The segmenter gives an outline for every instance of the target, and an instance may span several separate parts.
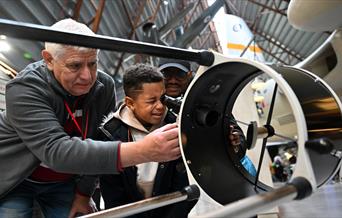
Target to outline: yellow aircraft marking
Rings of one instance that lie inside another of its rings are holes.
[[[231,43],[227,43],[227,48],[229,49],[242,50],[242,51],[244,50],[246,46],[242,44]],[[263,51],[256,45],[257,46],[251,45],[248,48],[251,52],[260,53]]]

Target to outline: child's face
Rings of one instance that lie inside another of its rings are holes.
[[[130,107],[138,120],[144,125],[152,125],[159,124],[162,120],[166,108],[160,100],[161,96],[165,93],[165,87],[163,82],[159,82],[155,83],[147,83],[143,84],[142,88],[143,90],[133,99],[131,98],[132,101]]]

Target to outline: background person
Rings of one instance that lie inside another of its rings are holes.
[[[186,91],[187,88],[193,77],[191,69],[191,65],[189,62],[181,60],[160,58],[159,67],[158,69],[163,73],[165,80],[166,95],[170,96],[175,98],[183,96]]]
[[[240,162],[245,169],[250,175],[255,176],[256,176],[257,172],[255,167],[253,163],[250,159],[246,154],[247,149],[248,145],[247,146],[247,141],[243,132],[239,125],[237,123],[233,116],[231,116],[230,119],[230,133],[228,136],[230,143],[233,148],[233,150],[237,156],[240,161]]]
[[[140,141],[124,143],[117,141],[93,141],[98,135],[98,128],[104,115],[115,109],[115,88],[113,79],[109,75],[97,70],[98,56],[98,50],[94,49],[50,43],[46,43],[45,48],[42,52],[43,60],[30,64],[6,85],[6,111],[0,113],[0,217],[31,217],[33,200],[36,199],[46,217],[73,217],[77,212],[84,213],[95,211],[91,196],[95,186],[95,177],[80,177],[75,174],[84,174],[89,175],[118,173],[124,167],[131,166],[145,162],[158,161],[166,161],[179,158],[180,154],[178,143],[178,130],[176,125],[168,125],[156,130],[149,134]],[[89,35],[95,35],[88,27],[71,19],[66,19],[56,23],[51,27],[57,30],[69,31]]]

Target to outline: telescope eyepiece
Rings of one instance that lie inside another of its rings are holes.
[[[182,101],[182,97],[175,98],[164,94],[165,95],[162,95],[160,99],[163,104],[165,105],[171,110],[175,113],[178,114],[179,112]]]

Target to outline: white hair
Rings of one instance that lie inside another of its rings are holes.
[[[58,21],[50,27],[55,30],[72,32],[74,33],[92,36],[96,35],[91,29],[84,24],[78,22],[70,18],[69,18]],[[54,58],[58,58],[60,55],[64,54],[65,50],[69,48],[69,49],[73,49],[77,50],[81,52],[87,52],[95,49],[91,48],[75,46],[70,45],[53,43],[49,42],[45,42],[45,48]]]

